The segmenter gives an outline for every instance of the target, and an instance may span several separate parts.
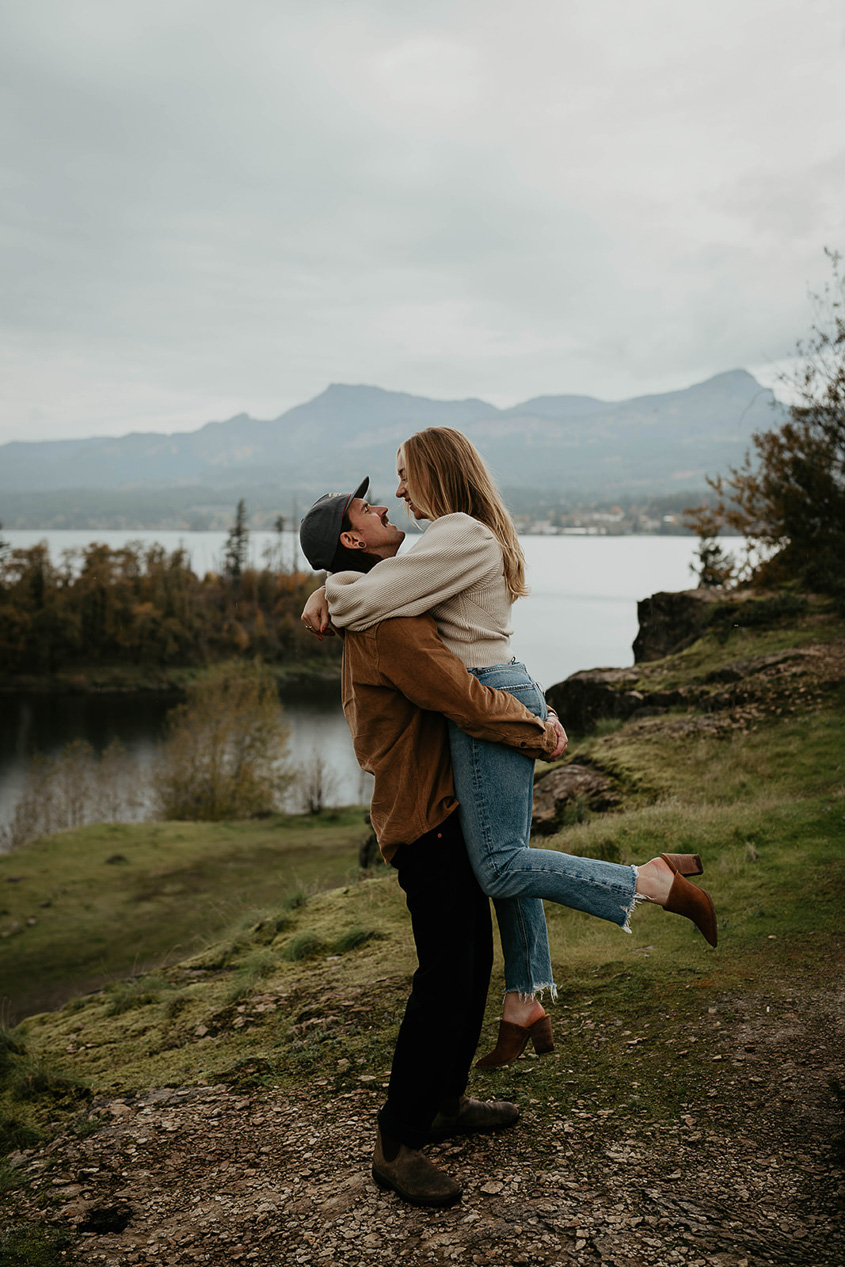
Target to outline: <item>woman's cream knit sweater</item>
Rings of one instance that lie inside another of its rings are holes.
[[[511,603],[504,579],[502,549],[489,529],[468,515],[458,513],[440,517],[429,525],[422,538],[406,554],[382,561],[370,573],[342,572],[328,577],[325,590],[334,625],[360,631],[390,617],[419,615],[429,610],[434,616],[443,642],[469,668],[481,668],[510,660]]]

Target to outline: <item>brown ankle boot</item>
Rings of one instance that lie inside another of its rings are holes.
[[[520,1110],[515,1104],[505,1101],[481,1101],[463,1095],[458,1102],[454,1112],[439,1111],[431,1125],[430,1138],[435,1141],[459,1134],[496,1132],[514,1124],[520,1116]]]
[[[526,1027],[501,1019],[496,1047],[476,1063],[476,1067],[481,1069],[500,1068],[518,1059],[529,1041],[533,1044],[535,1052],[539,1055],[551,1052],[554,1048],[550,1017],[546,1013],[530,1026]]]
[[[406,1147],[396,1141],[383,1138],[379,1128],[377,1136],[372,1165],[372,1176],[378,1187],[396,1192],[403,1200],[415,1206],[444,1207],[452,1205],[461,1200],[462,1190],[457,1183],[431,1163],[421,1152]]]
[[[707,891],[690,883],[672,860],[673,855],[661,854],[673,872],[674,877],[670,891],[664,906],[664,910],[682,915],[691,920],[713,948],[717,945],[717,927],[715,909],[711,896]]]

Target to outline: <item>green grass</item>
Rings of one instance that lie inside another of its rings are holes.
[[[325,944],[318,933],[311,930],[304,930],[291,939],[282,951],[282,956],[286,961],[297,962],[310,958],[325,950]]]
[[[0,1232],[0,1263],[5,1267],[55,1267],[69,1261],[61,1251],[71,1248],[74,1238],[69,1230],[30,1224],[17,1224]]]
[[[648,907],[637,910],[630,938],[611,925],[547,903],[550,937],[561,997],[557,1013],[558,1053],[548,1060],[521,1062],[484,1090],[492,1096],[528,1077],[536,1095],[559,1101],[567,1082],[602,1108],[636,1107],[636,1112],[663,1117],[722,1074],[699,1061],[692,1038],[708,1023],[707,1009],[760,986],[777,993],[801,972],[824,974],[824,956],[841,931],[840,907],[845,883],[844,721],[833,711],[737,733],[729,740],[691,741],[687,750],[650,743],[644,766],[674,760],[675,793],[641,809],[593,818],[543,842],[544,846],[642,861],[667,848],[701,851],[719,915],[720,948],[709,950],[688,922]],[[305,903],[265,920],[138,984],[132,1010],[114,1008],[118,985],[49,1016],[34,1017],[21,1028],[25,1042],[61,1072],[74,1069],[94,1087],[117,1091],[143,1086],[224,1080],[300,1084],[302,1077],[319,1078],[338,1090],[354,1085],[362,1072],[384,1081],[414,959],[403,897],[391,874],[309,898]],[[675,1048],[687,1050],[680,1076],[666,1079],[666,1056]],[[488,1008],[491,1034],[498,1009],[499,965]],[[639,1086],[632,1091],[632,1061]],[[631,753],[643,749],[631,738]]]
[[[292,923],[270,941],[253,939],[263,926],[245,934],[239,930],[195,956],[156,972],[153,984],[141,977],[134,985],[134,1006],[125,1006],[126,983],[116,983],[100,992],[74,1000],[59,1012],[30,1017],[14,1035],[55,1068],[57,1078],[74,1071],[97,1089],[195,1082],[226,1076],[245,1061],[270,1060],[274,1068],[288,1050],[298,1053],[293,1065],[312,1067],[311,1048],[323,1051],[326,1038],[339,1024],[345,1033],[353,1029],[364,1062],[374,1016],[381,1016],[387,1043],[414,963],[402,893],[389,875],[313,896],[298,907]],[[350,990],[367,1026],[340,1016],[337,1000],[326,1009],[323,997],[344,999]],[[391,1003],[370,1005],[366,997],[374,977],[382,978],[374,990],[379,996],[385,988],[382,959],[389,956]]]
[[[541,846],[638,863],[666,850],[700,851],[718,912],[720,947],[711,950],[687,921],[641,906],[626,937],[614,926],[548,903],[546,908],[560,997],[555,1013],[556,1050],[549,1058],[523,1060],[506,1070],[473,1078],[476,1094],[528,1099],[551,1127],[564,1112],[614,1114],[637,1121],[672,1118],[683,1106],[735,1095],[742,1076],[729,1060],[713,1063],[720,1033],[763,996],[774,1007],[811,987],[822,993],[837,982],[845,886],[845,713],[840,695],[831,691],[825,708],[801,708],[799,682],[793,711],[717,735],[669,735],[657,724],[616,726],[589,738],[576,750],[616,773],[626,794],[620,811],[572,823]],[[271,1083],[294,1094],[318,1085],[327,1100],[366,1081],[379,1093],[386,1076],[415,957],[403,895],[389,869],[376,876],[306,898],[301,885],[289,885],[255,917],[238,910],[228,932],[192,956],[71,1002],[57,1013],[34,1016],[10,1036],[5,1060],[19,1070],[0,1097],[5,1117],[33,1131],[44,1130],[63,1113],[85,1130],[87,1108],[68,1088],[85,1082],[96,1093],[220,1081],[246,1087]],[[209,887],[253,849],[255,829],[219,826],[215,841],[241,841],[242,850],[221,850]],[[20,1070],[36,1063],[53,1074],[28,1099],[21,1096]],[[132,864],[104,867],[108,845],[103,837],[86,866],[130,879]],[[487,1010],[491,1043],[500,1007],[501,961],[497,962]],[[56,852],[53,883],[70,883],[64,868],[85,874],[85,862]],[[126,931],[137,938],[145,904],[123,897]],[[140,879],[166,902],[169,879],[149,866]],[[305,821],[298,828],[313,843],[330,827]],[[183,861],[188,875],[201,863],[193,856]],[[69,923],[73,936],[94,926]],[[751,634],[754,649],[769,635]]]
[[[9,999],[13,1016],[62,1005],[73,994],[98,987],[108,980],[179,960],[212,940],[239,918],[248,926],[263,912],[287,904],[294,910],[306,891],[337,886],[357,871],[357,846],[367,832],[361,809],[307,817],[277,817],[245,823],[182,823],[112,824],[85,827],[35,841],[15,853],[0,856],[0,996]]]
[[[707,808],[739,803],[750,795],[753,799],[802,797],[845,786],[845,756],[841,718],[845,710],[845,692],[840,689],[830,692],[830,708],[823,711],[797,709],[789,718],[766,720],[750,730],[735,728],[715,737],[711,735],[666,733],[659,718],[653,727],[614,726],[610,731],[599,731],[571,746],[570,760],[588,759],[615,777],[621,786],[627,807],[635,808],[678,801],[695,808],[697,821]],[[590,830],[599,831],[615,815],[590,821]]]

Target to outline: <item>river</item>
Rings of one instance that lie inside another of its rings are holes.
[[[680,590],[695,584],[691,568],[697,539],[687,536],[556,536],[522,536],[532,595],[514,605],[514,650],[545,689],[579,669],[631,664],[631,645],[637,632],[636,601],[660,590]],[[0,696],[0,823],[8,821],[20,793],[32,753],[53,754],[74,738],[85,738],[99,751],[117,737],[143,768],[150,763],[168,709],[176,700],[148,695],[36,695],[12,693]],[[368,782],[357,768],[336,691],[315,690],[290,696],[283,702],[291,730],[291,759],[298,765],[317,749],[325,755],[335,777],[330,801],[338,805],[368,799]],[[45,539],[56,561],[64,550],[86,545],[94,538],[115,548],[129,541],[158,542],[170,551],[184,545],[198,573],[219,566],[226,533],[48,531],[7,531],[3,534],[13,547],[25,547]],[[275,534],[254,532],[251,538],[252,556],[260,566],[265,548],[276,543]],[[296,557],[296,537],[286,532],[282,542],[282,558],[288,567]]]

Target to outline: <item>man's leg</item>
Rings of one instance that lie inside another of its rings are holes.
[[[456,813],[444,824],[412,844],[401,847],[394,860],[409,909],[419,964],[396,1044],[387,1102],[378,1119],[383,1132],[410,1148],[418,1150],[427,1139],[432,1120],[445,1101],[459,1098],[465,1090],[482,1023],[492,960],[492,938],[489,905],[471,872]]]
[[[464,1097],[471,1062],[479,1040],[492,962],[492,940],[489,907],[469,867],[456,813],[441,827],[399,850],[394,860],[407,899],[419,962],[395,1049],[387,1103],[379,1114],[379,1130],[373,1161],[373,1177],[380,1186],[394,1190],[405,1200],[418,1205],[446,1206],[460,1199],[461,1187],[431,1163],[419,1149],[434,1133],[439,1136],[465,1130],[497,1129],[519,1116],[515,1106],[483,1106]]]

